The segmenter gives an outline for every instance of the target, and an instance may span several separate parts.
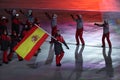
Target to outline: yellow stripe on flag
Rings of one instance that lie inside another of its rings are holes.
[[[44,36],[45,32],[42,30],[38,28],[36,28],[36,30],[23,42],[16,51],[18,54],[19,52],[19,55],[23,58],[25,58],[27,54],[28,54],[38,41]]]
[[[26,36],[20,41],[21,42],[17,44],[19,45],[16,45],[14,49],[16,53],[22,57],[22,58],[26,58],[27,55],[27,59],[30,59],[31,55],[32,57],[31,52],[33,55],[33,51],[34,53],[36,49],[37,51],[37,49],[45,40],[48,36],[45,31],[40,28],[39,28],[35,26],[34,27],[34,28],[30,30]],[[30,52],[30,56],[29,54]]]

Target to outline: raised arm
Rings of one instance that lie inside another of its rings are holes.
[[[49,19],[51,20],[52,18],[46,11],[45,14],[48,18]]]
[[[76,20],[72,14],[70,15],[74,21]]]
[[[96,25],[100,27],[103,27],[104,24],[100,24],[96,23],[93,25]]]

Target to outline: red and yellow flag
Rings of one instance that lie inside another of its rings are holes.
[[[32,26],[34,27],[30,29],[32,30],[28,31],[28,32],[22,40],[14,47],[14,51],[20,56],[24,59],[26,60],[30,60],[35,53],[42,44],[46,39],[48,36],[48,35],[45,31],[40,28],[36,26]]]

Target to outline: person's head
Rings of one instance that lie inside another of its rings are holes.
[[[19,14],[15,14],[14,18],[18,18],[19,16]]]
[[[57,34],[61,35],[60,34],[60,30],[57,30]]]
[[[82,19],[82,15],[76,15],[78,19]]]
[[[13,35],[16,36],[17,35],[15,31],[13,31]]]
[[[26,23],[24,29],[28,29],[28,25]]]
[[[52,17],[54,19],[58,18],[57,17],[57,14],[53,14]]]
[[[1,19],[2,20],[6,19],[6,17],[4,16],[2,16]]]
[[[60,36],[61,35],[60,30],[57,30],[56,35],[56,36]]]
[[[108,20],[106,19],[104,19],[104,24],[108,24]]]
[[[20,14],[16,14],[16,17],[20,16],[18,15]]]
[[[5,35],[7,35],[7,31],[5,29],[3,33]]]
[[[30,10],[32,9],[28,10],[28,14],[29,16],[32,15],[32,10]]]
[[[40,20],[37,16],[34,20],[34,22],[39,22]]]
[[[4,16],[2,16],[1,19],[2,22],[8,22],[8,19]]]
[[[12,15],[14,15],[15,16],[17,12],[14,8],[12,11]]]

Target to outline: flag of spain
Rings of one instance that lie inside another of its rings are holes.
[[[36,26],[33,26],[29,32],[28,30],[28,32],[22,40],[14,47],[14,51],[20,56],[24,59],[28,61],[29,61],[38,49],[46,39],[48,36],[48,35],[43,29]]]

